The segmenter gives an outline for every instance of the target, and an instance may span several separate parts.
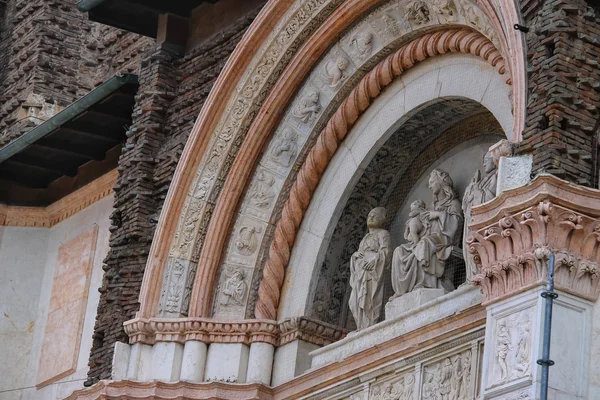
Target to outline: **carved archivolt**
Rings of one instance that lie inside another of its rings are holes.
[[[352,125],[384,88],[405,71],[419,62],[436,55],[452,52],[459,52],[476,55],[488,62],[502,74],[506,72],[503,58],[495,47],[485,36],[467,29],[450,29],[423,36],[404,46],[383,61],[362,79],[358,85],[342,103],[319,136],[316,143],[302,166],[290,191],[289,197],[284,206],[279,220],[276,225],[274,237],[264,269],[255,312],[257,318],[276,319],[280,295],[280,291],[296,234],[312,196],[330,160]]]
[[[509,191],[486,205],[473,208],[474,215],[467,242],[481,273],[474,276],[472,282],[480,287],[487,301],[495,300],[518,291],[523,290],[546,280],[548,255],[555,253],[555,287],[593,301],[598,298],[600,277],[600,192],[591,189],[575,187],[555,177],[543,175],[537,177],[531,185]],[[524,201],[519,206],[519,197]]]
[[[239,170],[254,163],[290,98],[304,80],[314,63],[346,28],[378,5],[389,10],[390,23],[402,24],[404,34],[424,26],[429,29],[443,21],[437,14],[442,8],[447,22],[457,17],[455,23],[463,23],[489,35],[490,40],[506,53],[508,48],[521,48],[516,45],[508,46],[493,5],[484,5],[485,13],[474,4],[464,0],[452,2],[458,13],[454,13],[452,4],[430,7],[430,23],[413,27],[403,17],[407,3],[403,1],[355,0],[299,0],[283,15],[292,0],[268,3],[248,32],[220,77],[195,126],[182,157],[162,214],[151,251],[142,289],[140,316],[156,315],[165,266],[173,264],[166,258],[188,260],[200,264],[198,279],[206,287],[193,290],[189,315],[208,315],[218,269],[236,207],[250,172]],[[381,41],[382,36],[376,21],[368,21],[372,26],[359,37],[357,32],[351,34],[346,45],[351,46],[351,38],[357,38],[352,46],[357,59],[365,60],[366,68],[374,64],[368,53],[382,52],[384,46],[398,46],[399,38],[393,43]],[[335,86],[343,79],[340,89],[353,79],[344,61],[326,70],[324,78],[334,80],[330,83]],[[329,83],[321,87],[329,99],[334,92]],[[351,50],[345,49],[346,55],[355,63]],[[464,10],[469,4],[472,9],[470,15]],[[219,221],[213,220],[212,215],[219,215]],[[279,21],[273,27],[270,21]]]

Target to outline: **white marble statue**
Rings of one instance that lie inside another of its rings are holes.
[[[464,215],[463,255],[466,266],[466,282],[470,282],[472,277],[479,272],[473,258],[473,255],[469,253],[466,239],[468,236],[468,225],[470,221],[472,207],[482,204],[491,200],[496,196],[497,176],[497,169],[492,156],[490,152],[485,154],[483,161],[484,175],[482,178],[479,169],[476,173],[471,182],[465,191],[462,204],[462,208]]]
[[[451,177],[444,171],[436,169],[431,172],[429,186],[433,193],[432,210],[426,210],[421,202],[414,202],[411,206],[411,213],[405,231],[405,238],[410,242],[399,246],[393,251],[392,266],[392,284],[395,294],[392,299],[419,288],[441,288],[452,291],[451,283],[448,279],[443,279],[446,263],[452,252],[455,242],[455,237],[463,222],[463,216],[460,202],[455,193]],[[416,228],[420,233],[412,231]]]
[[[349,307],[359,330],[366,328],[378,322],[383,301],[383,274],[390,262],[390,256],[391,242],[389,232],[382,227],[386,219],[386,210],[382,206],[374,209],[368,214],[367,223],[369,231],[362,240],[357,251],[352,256],[350,262],[350,278],[351,294],[349,300]]]

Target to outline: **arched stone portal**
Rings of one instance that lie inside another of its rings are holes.
[[[487,141],[491,145],[512,129],[512,118],[507,86],[490,65],[473,56],[461,55],[451,55],[431,59],[423,63],[389,86],[385,92],[375,100],[354,126],[330,162],[313,196],[297,236],[286,273],[278,319],[311,314],[316,280],[331,238],[346,204],[363,173],[385,145],[405,135],[406,144],[413,143],[415,152],[406,158],[409,165],[398,165],[406,169],[419,156],[431,145],[435,147],[436,139],[446,138],[447,142],[439,141],[448,148],[435,151],[438,157],[451,148],[476,137],[489,135]],[[479,166],[482,154],[477,154],[474,164]],[[435,164],[435,156],[422,166]],[[403,176],[410,182],[410,176]],[[365,218],[366,214],[355,217]],[[471,128],[464,129],[471,123]]]

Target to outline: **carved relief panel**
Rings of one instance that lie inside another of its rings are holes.
[[[532,357],[533,346],[532,341],[533,335],[532,314],[533,310],[529,308],[517,312],[497,318],[494,322],[494,326],[493,343],[489,343],[493,348],[491,360],[488,360],[488,374],[486,382],[486,388],[491,388],[505,384],[531,375]]]
[[[248,296],[250,284],[254,270],[250,268],[226,264],[221,275],[215,301],[215,318],[235,318],[243,315],[245,304]]]

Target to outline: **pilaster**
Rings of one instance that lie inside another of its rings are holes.
[[[473,208],[473,217],[468,239],[469,247],[480,269],[480,274],[473,277],[473,283],[481,288],[487,309],[486,336],[483,364],[482,399],[506,400],[540,399],[541,367],[535,362],[542,357],[544,330],[551,329],[550,359],[555,362],[549,373],[549,398],[564,399],[587,399],[592,313],[593,305],[599,294],[600,253],[598,247],[600,240],[600,191],[574,185],[550,175],[539,175],[528,185],[505,192],[489,203]],[[550,254],[555,254],[555,286],[558,297],[554,302],[552,327],[544,327],[546,300],[540,296],[546,289]]]

